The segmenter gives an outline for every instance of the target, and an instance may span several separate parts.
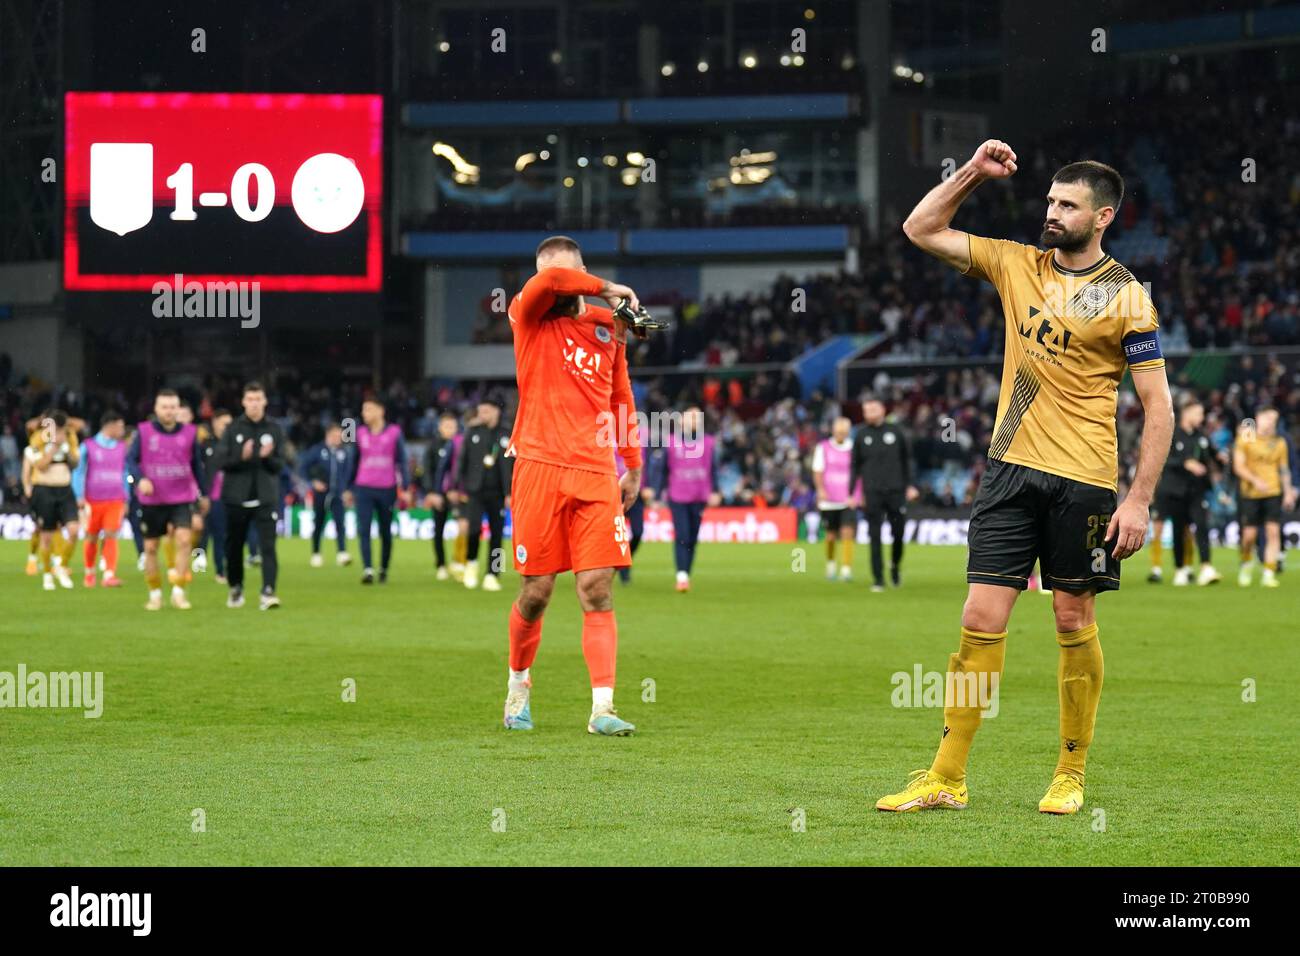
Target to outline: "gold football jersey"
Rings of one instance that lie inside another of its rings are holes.
[[[1256,477],[1266,484],[1268,491],[1259,491],[1254,485],[1240,480],[1240,493],[1242,497],[1253,499],[1274,497],[1282,494],[1281,469],[1288,465],[1288,449],[1285,439],[1277,435],[1262,437],[1256,434],[1238,435],[1235,445],[1243,452],[1246,468]]]
[[[1053,252],[1016,242],[969,236],[971,266],[964,274],[991,281],[1001,297],[1005,320],[1005,355],[997,418],[988,456],[1116,491],[1118,474],[1116,418],[1118,388],[1126,365],[1137,372],[1165,365],[1158,339],[1158,315],[1147,291],[1128,270],[1108,255],[1084,270],[1067,270],[1056,264]]]

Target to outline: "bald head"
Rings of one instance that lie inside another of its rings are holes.
[[[566,236],[552,236],[540,243],[536,251],[536,267],[539,272],[546,268],[557,267],[585,270],[580,248],[577,242]]]

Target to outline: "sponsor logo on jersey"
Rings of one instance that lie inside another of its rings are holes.
[[[567,348],[563,351],[567,369],[572,373],[580,376],[591,381],[600,369],[602,356],[598,353],[591,352],[582,346],[575,343],[573,339],[566,337],[565,340]]]

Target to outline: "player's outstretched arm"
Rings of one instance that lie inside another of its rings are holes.
[[[1117,561],[1128,557],[1142,548],[1148,527],[1150,502],[1170,449],[1174,424],[1173,408],[1165,369],[1163,365],[1156,368],[1132,371],[1134,385],[1144,409],[1145,418],[1136,473],[1132,481],[1129,492],[1112,517],[1105,538],[1116,541],[1112,555]]]
[[[950,224],[962,202],[985,180],[1010,177],[1017,170],[1016,155],[1009,145],[999,140],[987,140],[979,146],[971,158],[948,179],[930,191],[916,206],[903,225],[903,231],[914,245],[962,272],[967,271],[971,265],[968,235],[963,231],[952,229]]]

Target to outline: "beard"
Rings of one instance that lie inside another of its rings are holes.
[[[1086,248],[1092,240],[1096,230],[1089,225],[1074,231],[1070,231],[1063,226],[1056,230],[1050,230],[1045,223],[1040,238],[1040,243],[1046,248],[1058,248],[1067,253],[1079,252]]]

